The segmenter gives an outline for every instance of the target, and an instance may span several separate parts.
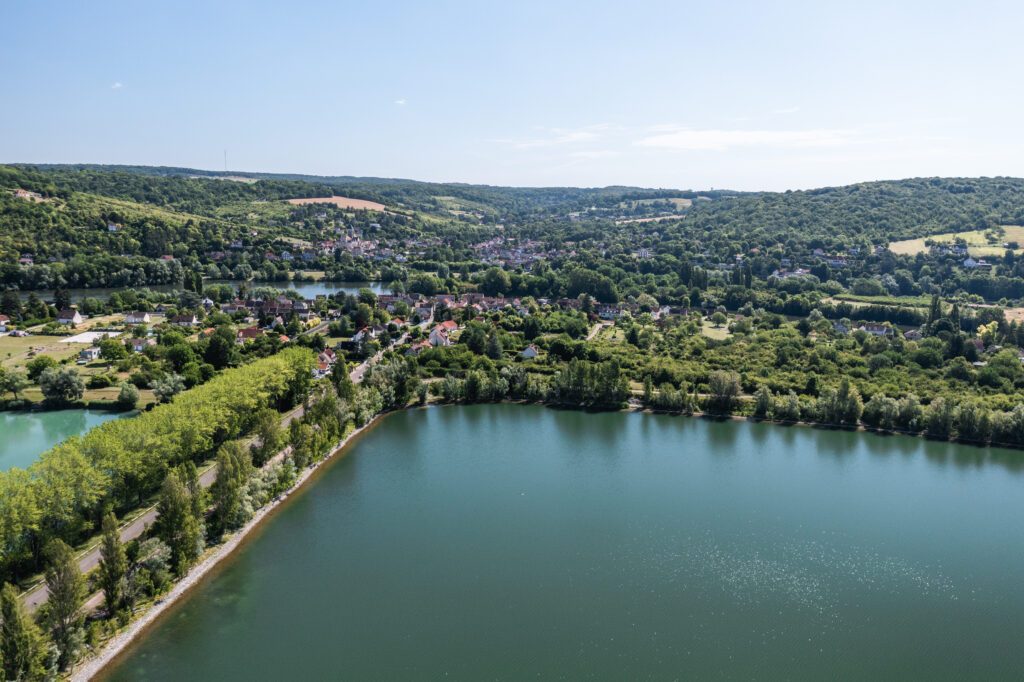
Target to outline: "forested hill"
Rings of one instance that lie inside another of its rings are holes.
[[[424,211],[443,210],[446,197],[477,204],[477,208],[510,217],[584,210],[592,206],[612,207],[625,200],[654,199],[666,197],[729,196],[736,192],[703,192],[618,186],[598,188],[552,187],[507,187],[458,183],[436,183],[403,179],[345,176],[320,176],[293,174],[206,171],[186,168],[81,164],[69,165],[16,165],[17,169],[38,173],[50,179],[56,187],[78,191],[93,192],[164,205],[177,200],[187,186],[190,192],[201,186],[224,196],[276,199],[289,192],[291,197],[329,196],[333,193]],[[243,178],[257,182],[231,182]]]
[[[1024,225],[1024,178],[917,178],[904,180],[873,182],[803,191],[749,193],[696,204],[688,216],[687,230],[691,235],[719,239],[729,239],[760,246],[774,242],[782,244],[794,236],[840,243],[863,237],[876,244],[899,239],[956,231],[983,229],[1005,224]]]

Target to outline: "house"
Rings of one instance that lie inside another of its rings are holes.
[[[145,338],[134,338],[129,341],[129,346],[133,353],[143,353],[147,348],[156,346],[156,339],[149,337]]]
[[[429,349],[432,345],[430,341],[426,340],[411,345],[407,351],[406,350],[406,355],[417,356],[423,351]]]
[[[19,258],[18,263],[21,265],[29,266],[34,264],[34,257],[30,254],[24,254]]]
[[[839,335],[845,335],[849,333],[849,327],[841,321],[833,321],[832,325],[835,333]]]
[[[132,325],[149,324],[151,320],[150,316],[148,312],[140,311],[133,311],[126,314],[125,320],[126,324]]]
[[[615,305],[601,305],[598,309],[598,316],[604,320],[617,320],[621,315],[622,311],[620,307]]]
[[[252,341],[263,334],[263,331],[257,327],[251,327],[247,328],[243,328],[236,331],[236,342],[241,345],[249,341]]]
[[[524,359],[531,359],[536,358],[539,354],[539,350],[537,346],[533,344],[529,344],[520,354],[520,357]]]
[[[893,332],[892,328],[884,325],[872,323],[867,323],[860,326],[858,329],[874,336],[885,337],[891,336]]]
[[[196,326],[198,323],[198,319],[195,314],[182,314],[174,317],[171,322],[176,326],[186,328],[190,328]]]
[[[10,318],[6,315],[0,314],[0,332],[5,332],[7,329],[7,327],[10,323]]]
[[[100,356],[100,348],[96,347],[89,347],[80,351],[79,356],[79,362],[84,363],[97,360]]]
[[[918,341],[922,339],[923,335],[919,329],[912,329],[905,332],[903,336],[906,340],[913,341]]]
[[[60,311],[57,320],[58,324],[76,326],[82,323],[83,319],[81,315],[77,310],[71,309],[65,309]]]
[[[439,324],[432,328],[428,338],[430,345],[435,346],[449,346],[453,344],[450,338],[450,329],[443,324]]]

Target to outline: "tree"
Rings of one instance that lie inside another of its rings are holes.
[[[238,345],[231,328],[225,325],[217,328],[210,338],[203,355],[205,361],[219,370],[232,365],[237,364],[239,356]]]
[[[14,395],[15,399],[19,399],[19,395],[28,385],[28,380],[22,372],[11,369],[5,369],[0,366],[0,395],[10,393]]]
[[[18,291],[9,290],[5,290],[0,298],[0,312],[8,316],[13,320],[20,321],[23,316],[23,309]]]
[[[486,355],[490,358],[496,360],[501,359],[503,352],[503,346],[501,340],[496,332],[491,334],[487,341],[486,350]]]
[[[115,339],[107,338],[99,342],[100,353],[100,357],[108,362],[108,366],[114,362],[128,357],[128,353],[127,349],[123,343]]]
[[[728,317],[724,313],[720,312],[715,312],[712,316],[711,321],[715,327],[720,327],[728,321]]]
[[[210,490],[214,505],[211,521],[210,534],[212,539],[219,540],[226,531],[240,527],[246,520],[244,501],[245,488],[252,471],[252,463],[248,452],[235,441],[222,446],[218,452],[217,461],[217,476]]]
[[[46,401],[59,404],[73,403],[81,399],[84,393],[85,385],[78,373],[77,369],[69,367],[51,367],[43,371],[39,378],[40,389]]]
[[[154,382],[153,387],[154,394],[160,402],[168,402],[176,395],[184,390],[185,386],[183,377],[175,373],[169,373]]]
[[[265,408],[258,411],[254,419],[253,433],[255,437],[255,441],[252,447],[252,455],[253,463],[257,466],[261,466],[280,450],[282,437],[281,435],[280,416],[277,412],[269,408]]]
[[[121,384],[118,396],[116,402],[119,407],[126,410],[134,409],[137,405],[139,398],[139,391],[133,384],[126,382]]]
[[[57,362],[53,357],[46,355],[39,355],[26,363],[27,376],[29,380],[36,381],[46,369],[58,366]]]
[[[715,371],[709,375],[709,389],[708,408],[712,413],[723,414],[730,414],[741,392],[739,378],[735,372]]]
[[[112,615],[122,606],[123,590],[123,583],[127,569],[127,561],[125,551],[121,541],[116,517],[112,512],[108,512],[103,518],[101,543],[100,547],[101,557],[98,569],[99,584],[104,593],[106,608],[108,615]]]
[[[346,400],[351,400],[354,395],[354,385],[351,380],[347,364],[345,361],[339,358],[332,367],[330,376],[331,381],[335,388],[339,398]]]
[[[71,307],[71,298],[70,293],[67,289],[59,288],[54,291],[54,305],[58,311],[68,309]]]
[[[0,627],[0,656],[3,662],[4,680],[12,680],[31,681],[44,679],[46,671],[44,666],[45,644],[44,636],[40,629],[26,612],[15,588],[10,583],[5,583],[0,594],[0,616],[2,620]]]
[[[755,395],[755,401],[754,416],[763,419],[768,418],[772,410],[773,402],[773,397],[771,392],[766,385],[761,385]]]
[[[507,293],[511,288],[511,280],[508,273],[500,268],[492,267],[485,272],[481,280],[480,287],[481,291],[486,294],[492,296]]]
[[[167,476],[161,489],[158,503],[157,536],[170,548],[172,568],[178,576],[184,575],[201,553],[203,529],[200,521],[193,512],[193,499],[178,470],[172,470]]]
[[[58,667],[65,671],[77,654],[80,642],[80,634],[81,610],[86,594],[85,581],[80,571],[73,550],[60,539],[52,541],[48,548],[49,563],[45,573],[45,579],[48,595],[46,616],[54,643],[58,651]]]

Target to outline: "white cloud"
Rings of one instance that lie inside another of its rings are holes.
[[[111,89],[116,90],[121,89],[125,86],[120,82],[114,82],[110,87]]]
[[[394,101],[394,104],[400,106],[405,106],[407,103],[406,99],[402,98]]]
[[[639,139],[635,144],[645,147],[684,151],[724,151],[739,147],[812,148],[837,147],[853,143],[853,131],[836,129],[781,130],[754,130],[688,129],[684,128],[668,132],[659,132]]]

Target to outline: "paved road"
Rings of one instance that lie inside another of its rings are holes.
[[[156,521],[158,514],[155,505],[146,509],[136,518],[121,528],[120,535],[122,542],[128,542],[143,535]],[[23,596],[24,604],[29,612],[35,612],[48,598],[48,591],[44,581],[29,590]],[[83,573],[93,570],[99,565],[101,555],[98,545],[85,551],[79,558],[79,570]],[[360,383],[370,365],[379,361],[383,354],[383,350],[357,366],[349,373],[353,383]],[[283,415],[281,423],[282,428],[287,428],[292,421],[301,418],[304,413],[304,405],[299,405]],[[216,466],[211,466],[200,474],[199,481],[204,488],[209,488],[216,478]],[[94,595],[86,604],[92,609],[102,601],[102,595]],[[271,463],[290,453],[290,445],[273,457]],[[409,336],[405,333],[395,345],[402,343]],[[252,443],[252,437],[245,442]]]

